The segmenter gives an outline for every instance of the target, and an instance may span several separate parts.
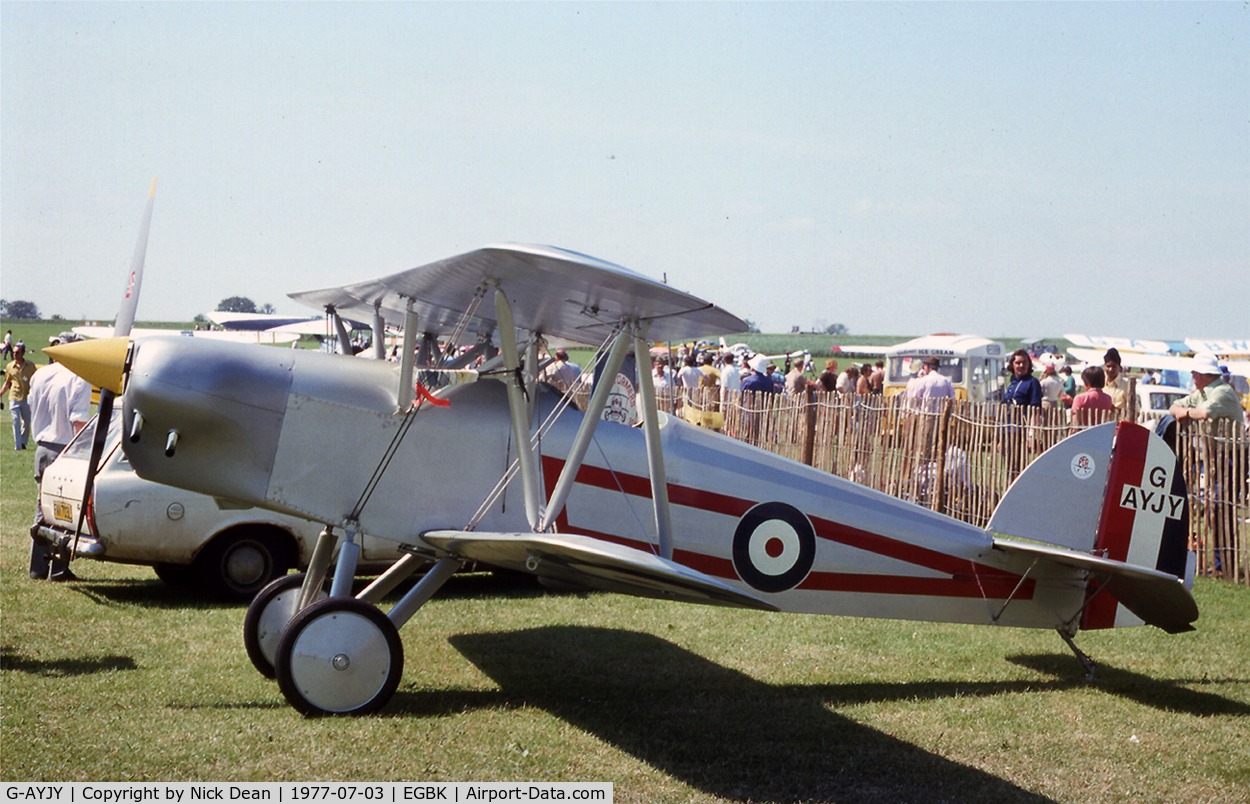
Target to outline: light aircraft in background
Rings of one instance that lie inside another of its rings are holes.
[[[1097,337],[1078,334],[1064,335],[1074,345],[1067,351],[1080,361],[1100,365],[1107,349],[1116,348],[1125,366],[1142,368],[1169,369],[1189,374],[1190,357],[1199,352],[1208,352],[1216,355],[1221,366],[1226,366],[1233,375],[1250,378],[1250,340],[1221,340],[1187,339],[1183,341],[1160,341]]]
[[[319,327],[324,333],[325,321],[323,316],[293,316],[265,313],[245,313],[221,311],[214,311],[204,315],[214,324],[224,330],[237,331],[301,331],[311,327]]]
[[[177,335],[187,337],[196,337],[229,342],[274,345],[289,344],[304,336],[312,336],[321,341],[328,340],[337,341],[339,335],[332,331],[332,325],[325,316],[294,316],[260,313],[239,313],[215,311],[204,315],[217,329],[203,329],[177,330],[154,328],[130,328],[130,338]],[[73,333],[84,338],[112,338],[113,327],[83,325],[71,329]],[[348,332],[370,330],[366,324],[356,321],[344,321]]]
[[[125,366],[96,341],[48,348],[66,366],[123,387],[125,453],[139,476],[231,501],[301,516],[325,525],[307,574],[280,579],[257,596],[244,619],[244,640],[256,669],[275,677],[287,702],[306,715],[371,713],[387,703],[400,681],[405,660],[399,630],[464,562],[476,561],[568,584],[664,599],[753,609],[1055,629],[1092,673],[1093,665],[1072,641],[1078,630],[1150,623],[1170,633],[1192,630],[1199,613],[1190,592],[1194,559],[1187,548],[1188,498],[1176,457],[1162,438],[1129,422],[1091,427],[1058,444],[1026,469],[984,528],[969,525],[659,413],[648,371],[638,371],[639,397],[648,412],[639,428],[602,420],[611,383],[597,383],[584,412],[537,381],[538,354],[547,337],[597,345],[608,376],[614,376],[630,350],[643,355],[654,340],[684,342],[746,329],[741,319],[700,298],[602,260],[548,246],[491,246],[360,284],[293,295],[308,304],[403,327],[405,360],[399,364],[187,338],[134,340]],[[439,385],[439,356],[422,366],[414,357],[417,339],[498,340],[498,351],[464,383]],[[397,542],[407,554],[356,597],[350,591],[362,533]],[[430,560],[436,564],[385,613],[377,602]]]
[[[812,364],[810,353],[806,350],[797,350],[787,353],[769,355],[755,352],[744,341],[728,345],[722,335],[719,339],[719,350],[720,354],[731,353],[737,356],[740,366],[746,366],[756,358],[762,355],[767,360],[779,365],[787,361],[791,361],[796,358],[802,357],[810,370]]]
[[[1065,337],[1074,344],[1066,351],[1078,362],[1101,366],[1107,349],[1116,347],[1125,368],[1161,371],[1171,384],[1183,387],[1190,384],[1190,376],[1193,354],[1200,352],[1209,352],[1216,355],[1220,365],[1228,370],[1232,385],[1242,400],[1243,407],[1250,409],[1250,341],[1189,339],[1182,341],[1159,341],[1096,337],[1068,333]]]
[[[129,337],[136,338],[180,336],[235,343],[272,345],[289,344],[301,338],[301,333],[291,330],[219,330],[201,329],[181,330],[154,328],[131,327]],[[73,333],[87,339],[110,338],[115,327],[82,325],[71,328]],[[318,325],[324,330],[324,322],[318,320]]]
[[[834,355],[838,356],[839,354],[852,356],[884,357],[891,346],[887,345],[845,344],[846,345],[833,344],[830,348]]]

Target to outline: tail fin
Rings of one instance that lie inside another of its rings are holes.
[[[1183,579],[1186,588],[1192,588],[1194,560],[1188,546],[1188,494],[1179,461],[1164,440],[1142,426],[1122,421],[1117,427],[1107,487],[1099,520],[1095,550],[1106,558],[1155,569]],[[1114,600],[1103,595],[1093,598],[1085,613],[1083,628],[1107,628],[1122,624],[1125,613]],[[1092,595],[1098,587],[1095,581],[1089,590]]]
[[[1046,452],[1025,470],[1007,492],[988,525],[995,532],[1055,545],[1104,559],[1091,566],[1082,628],[1091,629],[1151,623],[1169,631],[1190,629],[1197,612],[1191,603],[1173,612],[1154,605],[1164,600],[1193,599],[1187,594],[1152,595],[1130,566],[1155,571],[1147,574],[1156,579],[1176,578],[1176,585],[1192,589],[1194,558],[1188,547],[1188,501],[1186,485],[1176,456],[1163,439],[1140,425],[1121,421],[1090,428],[1070,437]]]

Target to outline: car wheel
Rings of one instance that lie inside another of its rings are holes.
[[[279,539],[271,533],[250,529],[239,529],[221,534],[204,550],[196,562],[196,568],[201,582],[208,591],[223,599],[236,602],[249,601],[262,589],[276,578],[286,574],[290,566],[288,551]]]

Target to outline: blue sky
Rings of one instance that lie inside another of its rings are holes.
[[[301,313],[285,293],[361,281],[497,242],[545,243],[592,254],[704,296],[770,332],[843,323],[860,335],[950,331],[1025,337],[1072,333],[1143,338],[1246,338],[1250,330],[1250,13],[1246,3],[347,3],[5,3],[0,3],[0,295],[37,302],[43,313],[107,320],[114,316],[151,178],[160,176],[139,319],[186,320],[233,294]]]

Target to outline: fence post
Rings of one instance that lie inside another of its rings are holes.
[[[805,431],[801,449],[801,462],[809,466],[814,466],[814,452],[816,421],[816,409],[814,403],[814,392],[812,387],[809,383],[804,389],[804,410],[805,414],[804,421]]]
[[[949,398],[943,400],[944,404],[937,435],[934,487],[934,494],[935,498],[933,510],[942,513],[946,513],[945,488],[945,483],[947,463],[947,454],[948,432],[953,408],[954,400]]]

